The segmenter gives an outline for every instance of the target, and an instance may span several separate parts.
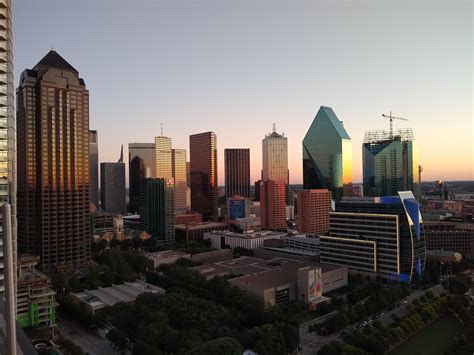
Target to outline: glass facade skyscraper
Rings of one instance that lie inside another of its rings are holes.
[[[250,198],[250,149],[241,149],[233,148],[233,149],[224,149],[225,167],[225,190],[226,198],[230,198],[236,195],[239,195],[245,197]]]
[[[345,194],[348,194],[352,183],[352,142],[350,137],[344,128],[341,122],[330,107],[321,106],[306,135],[303,140],[303,181],[304,189],[328,189],[332,191],[332,197],[338,200]]]
[[[174,187],[172,179],[158,178],[146,178],[141,181],[140,208],[140,213],[142,228],[152,235],[152,237],[163,243],[172,243],[175,241],[174,218]]]
[[[89,130],[89,164],[90,186],[90,200],[97,208],[99,205],[99,191],[98,187],[100,182],[98,181],[99,177],[98,140],[98,135],[96,130]]]
[[[151,178],[155,176],[155,167],[156,163],[155,152],[155,143],[129,143],[128,149],[129,153],[129,212],[133,213],[137,213],[139,209],[139,200],[141,180],[147,178]]]
[[[203,214],[203,220],[208,221],[208,220],[217,221],[218,217],[218,199],[217,154],[217,140],[215,132],[206,132],[197,134],[190,135],[190,176],[191,198],[191,210]]]
[[[396,195],[398,191],[411,191],[418,197],[419,179],[419,173],[418,154],[412,130],[408,128],[399,130],[390,135],[390,133],[385,131],[370,131],[366,132],[362,147],[363,161],[363,178],[364,196],[375,196]]]
[[[186,161],[186,149],[172,149],[172,174],[174,181],[174,209],[176,214],[181,214],[186,212],[187,208],[187,184]]]

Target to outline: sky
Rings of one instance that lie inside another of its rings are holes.
[[[122,143],[126,155],[129,142],[153,142],[163,123],[163,134],[172,138],[173,147],[189,149],[189,135],[212,130],[217,134],[219,183],[224,183],[224,148],[251,148],[251,181],[259,179],[261,167],[261,141],[274,125],[288,137],[290,183],[302,183],[302,140],[321,105],[332,107],[351,137],[353,144],[353,182],[362,182],[362,141],[366,130],[389,129],[389,124],[380,114],[391,112],[410,121],[394,121],[394,128],[412,127],[419,148],[424,180],[474,180],[473,67],[473,5],[471,1],[452,0],[448,1],[323,1],[217,0],[213,1],[89,0],[13,0],[13,12],[15,83],[17,87],[22,70],[33,67],[52,47],[79,71],[90,93],[90,128],[99,130],[99,161],[117,161]]]

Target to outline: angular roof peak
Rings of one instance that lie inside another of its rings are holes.
[[[35,69],[41,66],[61,69],[78,73],[78,71],[61,56],[55,51],[51,50],[36,64]]]
[[[345,139],[349,140],[351,139],[341,122],[334,112],[332,108],[327,106],[320,106],[320,108],[313,121],[313,124],[317,121],[320,116],[324,114],[338,133],[341,138],[341,139]]]

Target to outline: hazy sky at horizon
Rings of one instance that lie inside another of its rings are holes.
[[[409,122],[395,122],[395,128],[412,127],[418,144],[424,180],[474,179],[473,68],[473,6],[471,1],[246,1],[226,1],[14,0],[13,13],[15,73],[15,87],[23,70],[34,66],[52,47],[80,72],[90,92],[90,128],[99,130],[99,161],[117,161],[122,143],[126,151],[129,142],[153,142],[163,122],[165,135],[171,137],[175,148],[188,148],[190,134],[212,130],[217,134],[220,184],[224,181],[223,148],[251,148],[251,180],[259,179],[261,165],[261,139],[271,130],[273,122],[289,138],[290,183],[300,183],[302,179],[302,159],[301,142],[320,105],[331,106],[353,140],[353,181],[362,181],[361,146],[365,130],[388,129],[389,125],[380,115],[392,110],[395,115],[408,118]]]

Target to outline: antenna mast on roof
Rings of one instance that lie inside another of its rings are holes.
[[[276,133],[276,125],[274,122],[273,125],[272,132],[275,133]]]
[[[161,129],[161,136],[163,136],[163,123],[160,123]]]

